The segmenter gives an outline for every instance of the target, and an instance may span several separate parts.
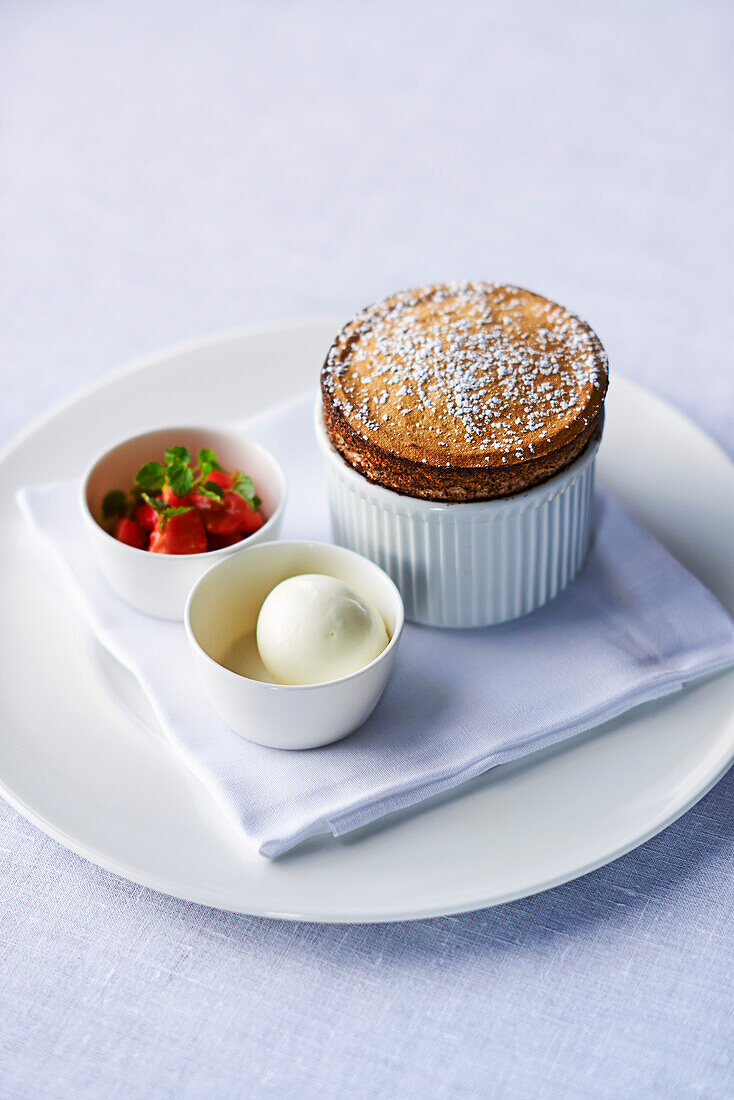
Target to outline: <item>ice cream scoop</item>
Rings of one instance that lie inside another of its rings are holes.
[[[323,574],[303,574],[288,578],[274,587],[264,601],[258,617],[256,632],[257,644],[261,659],[274,679],[281,684],[302,685],[321,683],[354,673],[371,663],[387,646],[389,639],[382,617],[371,603],[341,580]]]

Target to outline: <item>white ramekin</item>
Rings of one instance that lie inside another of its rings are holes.
[[[80,486],[80,507],[88,539],[99,566],[111,587],[129,604],[137,610],[159,618],[182,621],[187,597],[194,584],[216,562],[252,545],[277,538],[286,498],[286,481],[279,463],[265,448],[233,431],[204,427],[176,426],[142,433],[118,444],[95,459],[85,473]],[[260,529],[232,546],[196,554],[173,555],[152,553],[129,546],[115,539],[105,529],[101,522],[102,502],[106,493],[113,489],[125,490],[132,486],[135,474],[142,464],[163,454],[165,448],[173,445],[186,446],[194,454],[202,447],[213,447],[226,469],[241,469],[250,475],[263,502],[264,524]]]
[[[196,668],[213,708],[234,731],[249,740],[275,749],[312,749],[339,740],[363,724],[377,705],[391,674],[404,622],[403,602],[395,585],[374,563],[339,546],[310,542],[284,541],[250,547],[212,567],[196,584],[186,605],[185,624]],[[267,595],[281,580],[303,573],[323,573],[341,579],[374,604],[384,620],[390,639],[387,646],[370,664],[347,676],[313,685],[281,685],[239,674],[221,663],[226,653],[242,634],[254,634],[260,608]]]
[[[375,561],[393,578],[404,600],[407,619],[435,627],[464,628],[499,624],[536,610],[560,592],[580,571],[589,545],[592,493],[598,440],[593,441],[571,465],[552,478],[526,492],[490,501],[448,504],[404,496],[370,482],[348,465],[332,446],[324,428],[321,401],[316,402],[315,432],[325,460],[332,525],[335,541]]]

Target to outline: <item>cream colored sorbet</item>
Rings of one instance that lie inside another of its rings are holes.
[[[285,579],[268,594],[259,613],[256,635],[260,657],[273,678],[280,684],[303,685],[319,683],[339,678],[358,671],[376,658],[385,649],[389,640],[383,619],[373,604],[337,578],[318,574],[304,574]]]

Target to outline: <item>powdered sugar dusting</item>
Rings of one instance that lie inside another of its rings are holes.
[[[343,329],[330,350],[322,372],[322,384],[358,434],[373,434],[386,448],[408,440],[416,454],[425,448],[447,457],[450,466],[452,453],[485,452],[487,462],[516,461],[544,452],[548,434],[573,422],[590,403],[593,390],[605,391],[608,367],[602,346],[590,327],[559,305],[517,288],[484,283],[455,283],[404,292],[368,308]]]

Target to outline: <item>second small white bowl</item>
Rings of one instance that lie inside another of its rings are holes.
[[[217,564],[202,577],[192,591],[186,606],[185,624],[196,667],[211,704],[228,726],[246,739],[265,746],[282,749],[307,749],[335,742],[361,726],[377,705],[391,673],[404,621],[403,602],[395,585],[381,568],[352,551],[329,544],[282,541],[243,549],[240,553]],[[382,653],[363,669],[338,679],[311,685],[280,685],[232,670],[230,655],[243,640],[253,646],[258,614],[267,594],[285,578],[306,573],[326,574],[341,580],[374,604],[384,620],[390,641]]]
[[[187,597],[194,583],[217,561],[239,551],[245,546],[277,538],[286,497],[286,481],[280,465],[265,448],[233,431],[201,427],[172,427],[147,432],[123,441],[94,460],[81,481],[80,506],[88,537],[99,566],[112,588],[129,604],[139,611],[168,620],[182,620]],[[203,446],[214,449],[225,469],[245,471],[253,480],[262,505],[265,522],[259,530],[233,546],[197,554],[172,555],[152,553],[123,544],[107,532],[102,524],[102,502],[108,492],[115,489],[126,490],[132,486],[136,472],[145,462],[162,457],[167,446],[184,445],[194,454]]]

